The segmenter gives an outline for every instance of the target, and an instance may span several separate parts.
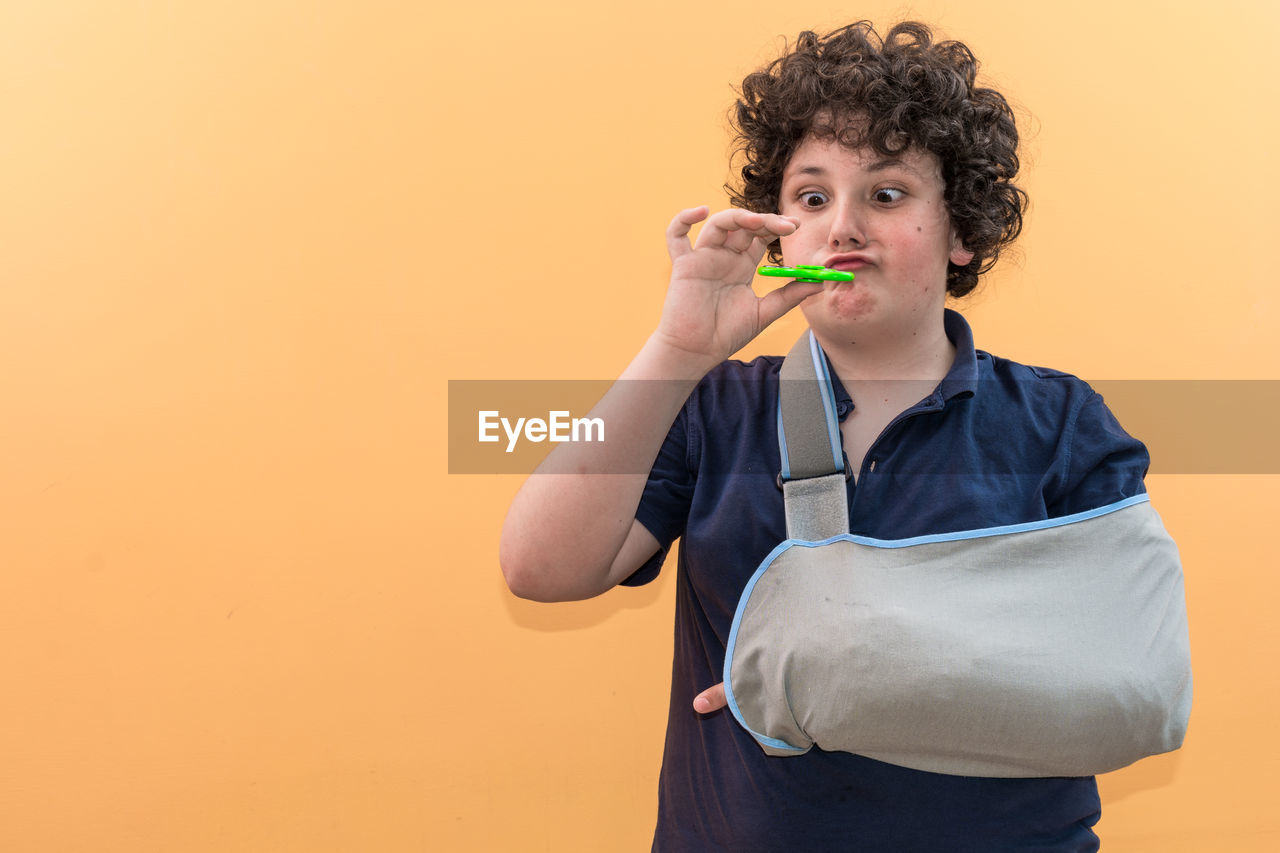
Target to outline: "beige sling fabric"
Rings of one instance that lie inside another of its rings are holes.
[[[822,546],[792,541],[780,548],[747,589],[731,638],[725,677],[737,717],[769,753],[796,754],[816,745],[932,772],[982,776],[1080,776],[1105,772],[1181,745],[1190,710],[1191,686],[1184,593],[1176,549],[1149,503],[1142,499],[1095,517],[1073,518],[1062,525],[902,546],[847,536]]]

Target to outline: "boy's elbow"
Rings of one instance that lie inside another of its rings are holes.
[[[540,596],[535,572],[531,571],[528,558],[503,541],[499,549],[499,565],[508,588],[512,594],[519,598],[537,601],[544,600]]]
[[[561,600],[553,595],[544,585],[540,583],[536,575],[503,562],[502,570],[507,586],[511,593],[519,598],[531,601],[542,602],[552,602]]]
[[[515,547],[504,541],[499,548],[499,560],[500,568],[508,588],[512,594],[519,598],[532,601],[547,603],[568,601],[591,596],[580,596],[561,588],[555,581],[553,574],[540,564],[535,556]]]

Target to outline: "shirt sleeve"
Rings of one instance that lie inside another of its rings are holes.
[[[1064,438],[1067,446],[1059,467],[1056,495],[1048,504],[1049,517],[1058,517],[1101,507],[1145,492],[1144,479],[1150,464],[1149,454],[1144,444],[1126,432],[1105,403],[1101,395],[1090,389],[1080,402],[1068,424],[1068,431]]]
[[[627,586],[639,586],[650,582],[657,577],[673,542],[684,533],[696,480],[695,468],[691,463],[691,410],[696,408],[695,394],[685,403],[668,433],[651,470],[636,513],[636,518],[659,542],[660,548],[646,563],[620,584]]]

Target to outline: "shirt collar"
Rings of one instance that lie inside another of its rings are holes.
[[[954,362],[938,388],[944,400],[973,397],[978,383],[978,369],[976,352],[971,327],[962,315],[950,309],[944,309],[944,331],[956,350]]]

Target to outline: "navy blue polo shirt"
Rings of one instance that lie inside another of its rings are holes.
[[[625,583],[636,586],[654,579],[671,544],[679,537],[672,686],[654,851],[915,851],[1096,850],[1100,806],[1094,778],[992,779],[950,776],[902,768],[852,754],[812,750],[800,756],[768,757],[726,709],[702,717],[691,709],[694,696],[722,679],[725,649],[738,599],[757,566],[786,536],[782,495],[778,485],[777,405],[780,357],[760,357],[748,363],[729,360],[704,377],[681,410],[655,463],[636,516],[661,544],[661,551]],[[936,391],[893,421],[870,448],[857,480],[848,482],[851,533],[887,540],[1041,520],[1095,508],[1142,492],[1149,459],[1144,446],[1124,432],[1096,392],[1074,376],[1019,364],[975,350],[969,325],[959,314],[947,311],[945,331],[956,348],[956,361]],[[835,388],[841,420],[854,406],[836,377]]]

